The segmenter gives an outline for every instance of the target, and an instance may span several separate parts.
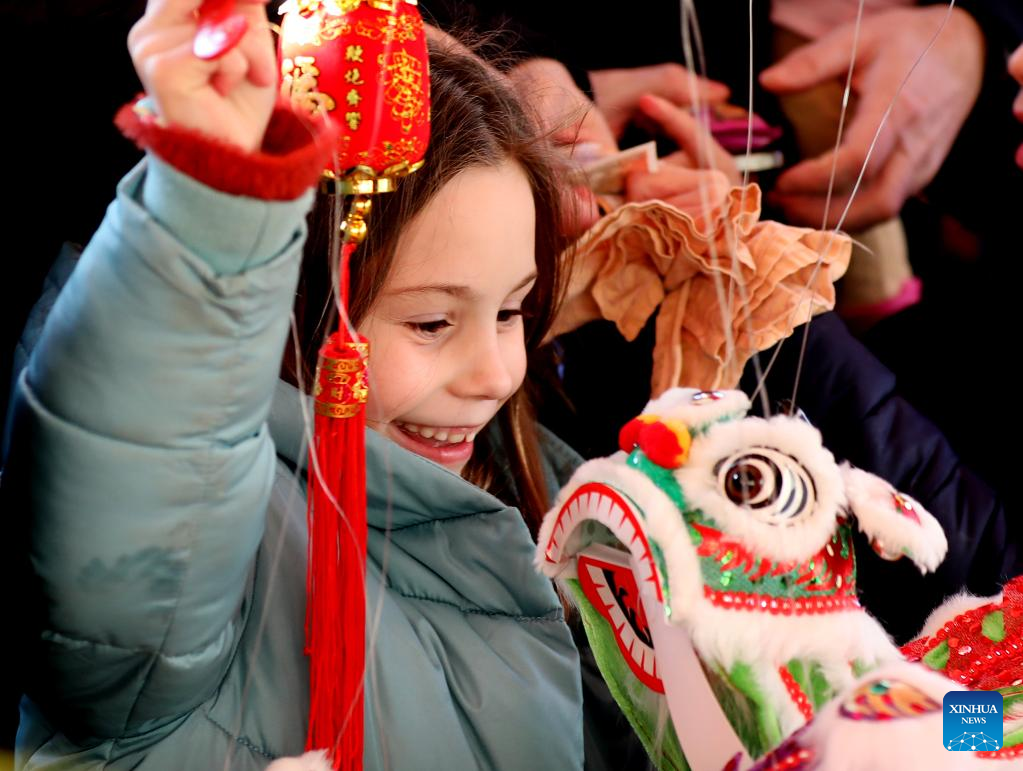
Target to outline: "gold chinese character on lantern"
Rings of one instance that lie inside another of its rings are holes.
[[[322,116],[337,106],[331,96],[318,90],[318,78],[320,71],[315,65],[315,58],[310,56],[298,56],[293,59],[286,58],[282,61],[281,70],[282,74],[281,95],[288,100],[299,110],[314,116]]]
[[[391,109],[391,114],[405,133],[409,133],[415,125],[421,124],[427,118],[426,97],[424,90],[424,75],[421,61],[403,50],[399,50],[391,55],[388,61],[383,61],[383,54],[380,62],[386,73],[384,99]]]
[[[350,45],[346,47],[345,57],[346,61],[357,62],[363,62],[363,58],[362,58],[364,50],[362,46],[358,45]]]
[[[395,42],[404,43],[418,39],[423,33],[423,24],[419,15],[407,14],[394,15],[389,13],[386,17],[368,22],[360,20],[356,25],[355,34],[386,44],[390,44]]]
[[[358,129],[362,119],[361,112],[355,111],[350,111],[345,114],[345,119],[350,129],[354,131]]]
[[[362,97],[357,90],[353,88],[348,91],[346,95],[346,101],[349,106],[358,106],[361,101],[362,101]]]
[[[357,68],[353,68],[347,71],[346,70],[344,77],[345,81],[353,85],[363,85],[366,83],[362,80],[361,71]]]

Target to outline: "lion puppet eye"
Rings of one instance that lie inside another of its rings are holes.
[[[733,504],[747,509],[760,520],[772,524],[789,523],[810,513],[815,506],[816,490],[812,477],[803,465],[791,456],[769,447],[753,447],[729,457],[719,463],[716,470],[720,490]]]

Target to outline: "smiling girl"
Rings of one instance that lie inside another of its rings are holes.
[[[331,138],[274,109],[273,51],[260,3],[241,4],[251,28],[234,52],[214,63],[191,56],[198,0],[153,0],[130,38],[130,49],[154,109],[122,113],[121,126],[148,151],[147,159],[122,182],[116,199],[55,305],[18,386],[9,488],[27,526],[25,547],[32,563],[27,589],[41,611],[32,641],[17,758],[19,768],[262,769],[278,756],[299,755],[306,735],[308,676],[303,650],[306,548],[302,397],[291,384],[308,384],[328,289],[328,206],[316,205],[304,247],[311,190],[329,155]],[[583,764],[580,677],[575,649],[552,586],[533,572],[529,529],[544,513],[550,491],[577,460],[569,451],[536,427],[523,386],[528,361],[548,330],[560,291],[559,187],[529,121],[501,79],[468,54],[434,49],[432,55],[433,130],[425,167],[376,203],[369,236],[357,253],[352,278],[352,320],[373,345],[367,443],[368,547],[365,765],[369,768],[579,768]],[[280,368],[297,284],[298,351]]]

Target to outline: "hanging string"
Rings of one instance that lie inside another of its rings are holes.
[[[707,77],[707,67],[699,25],[691,0],[683,0],[680,4],[681,36],[684,59],[687,71]],[[725,235],[731,254],[730,272],[737,287],[744,312],[742,322],[750,339],[755,335],[749,310],[749,300],[744,281],[738,269],[738,235],[733,228],[726,224]],[[726,363],[730,363],[736,355],[732,329],[734,299],[733,284],[729,284],[727,302],[721,303],[722,281],[718,272],[714,271],[712,275],[722,317],[722,324],[726,340]],[[715,163],[713,154],[707,146],[710,134],[707,116],[700,106],[700,96],[694,80],[690,78],[690,97],[696,115],[703,118],[703,131],[698,135],[699,167],[719,171]],[[752,153],[753,88],[753,0],[749,2],[749,64],[747,146],[747,159]],[[709,213],[711,209],[705,183],[701,177],[699,184],[702,210]],[[764,388],[761,392],[762,411],[766,418],[771,413],[769,400]],[[759,353],[755,352],[752,358],[755,373],[760,379],[761,371]],[[712,259],[717,263],[716,240],[709,244]],[[690,30],[695,38],[697,51],[694,57],[688,34]],[[744,185],[741,196],[740,209],[744,208],[747,191]],[[743,184],[748,180],[748,171]]]
[[[911,76],[930,51],[947,24],[955,7],[955,0],[950,0],[945,16],[923,50],[915,60],[900,83],[881,118],[872,139],[843,212],[832,231],[833,237],[841,233],[841,229],[858,192],[870,160],[879,138],[895,105]],[[792,409],[796,409],[798,391],[805,355],[812,311],[811,307],[805,324],[791,400]],[[829,239],[819,256],[817,263],[801,293],[801,300],[796,306],[790,319],[794,319],[796,310],[804,303],[810,287],[815,279],[832,240]],[[844,118],[847,107],[856,50],[852,50],[845,94],[843,100],[840,126],[844,123]],[[765,380],[781,349],[783,340],[776,348],[768,367],[764,375]],[[854,35],[854,40],[858,41],[862,16],[858,13]],[[829,184],[828,201],[831,197],[834,181],[834,172]],[[863,6],[863,0],[860,0],[860,13]],[[840,135],[836,142],[836,149],[840,142]]]

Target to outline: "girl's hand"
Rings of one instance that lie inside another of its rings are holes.
[[[264,6],[259,0],[238,0],[237,12],[248,19],[248,29],[238,45],[219,59],[205,62],[194,55],[192,48],[197,31],[197,13],[202,0],[150,0],[144,16],[132,29],[128,38],[128,46],[138,75],[147,93],[154,101],[160,117],[168,123],[198,131],[251,152],[260,148],[276,98],[277,88],[276,56]]]

